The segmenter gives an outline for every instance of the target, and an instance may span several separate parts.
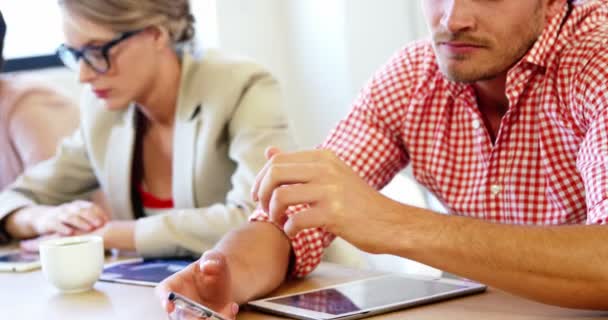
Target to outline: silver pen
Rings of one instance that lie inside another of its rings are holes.
[[[200,304],[184,296],[177,293],[171,292],[167,299],[175,304],[176,309],[182,310],[188,313],[197,317],[206,319],[223,320],[228,320],[220,314],[203,305]]]

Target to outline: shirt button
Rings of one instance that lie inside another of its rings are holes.
[[[490,190],[493,196],[497,196],[501,191],[502,189],[500,185],[499,185],[496,184],[491,186]]]
[[[481,124],[479,120],[474,120],[472,123],[473,128],[476,129],[476,130],[481,128]]]

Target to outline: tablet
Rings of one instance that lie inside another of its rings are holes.
[[[24,272],[40,268],[40,259],[38,254],[32,253],[26,253],[18,251],[9,251],[11,252],[0,253],[0,272]]]
[[[253,301],[248,304],[252,307],[262,311],[298,319],[311,320],[315,319],[324,320],[338,319],[342,320],[362,318],[399,309],[421,305],[485,291],[486,286],[473,282],[450,279],[427,279],[398,275],[387,275],[383,276],[295,294]]]
[[[144,259],[138,258],[138,259],[122,261],[105,266],[100,278],[101,281],[135,285],[148,286],[154,287],[167,278],[177,272],[185,268],[196,260],[183,258]]]

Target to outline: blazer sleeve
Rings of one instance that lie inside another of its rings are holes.
[[[66,202],[84,198],[92,191],[98,187],[98,182],[89,160],[84,144],[81,130],[77,130],[74,134],[63,141],[57,151],[56,155],[48,160],[39,163],[29,168],[11,185],[0,194],[0,222],[10,213],[22,207],[39,204],[44,205],[59,205]]]
[[[229,156],[236,164],[236,168],[231,177],[231,190],[227,193],[225,201],[205,208],[181,210],[173,210],[165,214],[139,219],[136,224],[135,239],[137,252],[144,256],[174,256],[199,254],[213,247],[226,233],[247,222],[248,217],[253,211],[255,205],[250,196],[250,191],[256,175],[265,163],[264,151],[267,146],[276,146],[285,150],[293,149],[294,144],[290,135],[286,116],[282,107],[280,89],[275,79],[267,73],[262,71],[251,74],[243,89],[228,125],[229,140]]]

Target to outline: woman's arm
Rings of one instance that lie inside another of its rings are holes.
[[[10,229],[9,236],[19,238],[34,236],[41,233],[41,228],[33,228],[33,223],[41,219],[41,215],[46,214],[48,208],[37,206],[57,206],[71,203],[75,200],[84,198],[88,193],[98,188],[98,183],[85,149],[81,132],[79,131],[64,141],[55,156],[47,161],[42,162],[28,169],[18,178],[16,182],[0,194],[0,221],[6,224],[4,229]],[[50,224],[57,226],[65,225],[64,221],[74,221],[67,224],[77,228],[74,216],[81,216],[76,211],[64,212],[56,212],[56,217],[63,220],[61,224],[55,223]],[[48,230],[43,228],[45,233],[62,232],[59,226]],[[75,207],[81,207],[78,203]],[[36,213],[32,213],[35,208]],[[24,208],[28,208],[27,212]]]

